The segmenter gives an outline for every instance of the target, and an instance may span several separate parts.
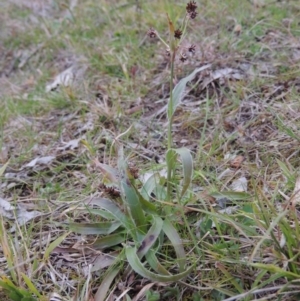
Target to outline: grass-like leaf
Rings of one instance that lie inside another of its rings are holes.
[[[181,199],[187,190],[192,180],[193,172],[193,159],[190,152],[187,148],[181,148],[173,150],[180,156],[183,168],[183,185],[180,197]]]
[[[125,241],[126,235],[125,233],[118,233],[114,234],[108,235],[98,239],[92,243],[93,248],[100,250],[105,249],[110,247],[115,246]]]
[[[115,219],[115,220],[120,222],[127,230],[131,232],[135,227],[135,226],[131,220],[119,209],[117,205],[108,199],[102,198],[98,198],[93,200],[93,204],[95,204],[103,209],[107,210]]]
[[[147,213],[157,215],[157,213],[156,206],[145,199],[141,193],[133,186],[134,189],[138,197],[143,210]]]
[[[167,275],[156,274],[146,269],[142,263],[141,262],[137,254],[136,249],[137,248],[127,246],[126,249],[126,256],[129,263],[133,270],[142,276],[152,281],[165,282],[171,282],[178,281],[190,274],[194,267],[192,266],[187,269],[183,272],[175,275],[171,275],[167,276]]]
[[[217,198],[223,198],[225,197],[232,201],[246,201],[251,199],[251,195],[248,195],[250,194],[243,192],[227,191],[223,191],[221,192],[214,192],[210,193],[211,196]]]
[[[9,163],[9,161],[7,161],[2,167],[1,165],[0,172],[0,177],[3,175]]]
[[[30,291],[41,299],[42,297],[42,296],[38,291],[28,276],[27,276],[23,273],[21,273],[22,276],[27,286]]]
[[[126,181],[122,181],[122,184],[125,196],[124,197],[126,203],[128,207],[131,217],[135,224],[137,228],[141,230],[142,232],[146,232],[145,231],[146,220],[144,212],[141,205],[140,199],[135,190],[132,186],[130,182]]]
[[[252,263],[249,264],[252,266],[261,269],[265,270],[272,274],[277,274],[279,279],[279,277],[286,277],[290,279],[300,279],[300,275],[283,269],[273,264]]]
[[[114,222],[110,222],[90,223],[69,223],[68,225],[70,229],[78,233],[87,235],[94,234],[98,235],[105,234],[110,234],[120,227],[121,223],[122,222],[116,221]]]
[[[64,241],[66,237],[71,233],[69,232],[67,233],[66,233],[59,237],[51,243],[50,244],[46,250],[45,251],[44,256],[44,260],[48,260],[49,257],[51,253],[60,243]]]
[[[102,301],[106,300],[106,297],[108,292],[111,285],[111,284],[119,272],[119,268],[113,268],[107,273],[98,289],[94,298],[95,301]]]
[[[37,299],[33,297],[31,293],[24,289],[16,286],[15,284],[6,277],[2,277],[0,281],[0,287],[1,287],[6,291],[9,298],[13,301],[37,301]]]
[[[126,162],[120,157],[118,164],[122,175],[120,180],[122,199],[127,207],[131,217],[135,224],[138,230],[142,231],[144,234],[146,231],[146,220],[139,196],[136,190],[130,180],[128,168]]]
[[[146,255],[146,259],[149,264],[153,270],[160,274],[169,276],[170,274],[159,261],[157,258],[153,249],[150,249]]]
[[[163,224],[163,230],[171,242],[175,250],[177,256],[179,267],[180,272],[182,272],[185,270],[186,260],[186,255],[183,246],[182,241],[178,233],[174,227],[171,223],[171,222],[166,219]]]
[[[163,220],[159,217],[153,216],[153,222],[151,227],[148,232],[145,236],[137,252],[139,257],[142,258],[150,249],[153,245],[160,234],[163,226]]]
[[[168,105],[168,119],[171,120],[177,107],[179,106],[184,96],[184,93],[186,85],[189,81],[193,80],[197,73],[198,73],[207,69],[211,67],[211,66],[212,65],[208,64],[196,69],[195,69],[192,73],[185,77],[180,80],[173,90],[173,103],[169,102]]]

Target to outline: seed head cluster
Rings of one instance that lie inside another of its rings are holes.
[[[183,52],[181,53],[180,54],[180,58],[179,58],[181,62],[185,62],[187,59],[187,55]]]
[[[195,19],[197,15],[196,8],[197,10],[197,5],[195,1],[189,1],[186,6],[186,15],[189,17],[185,19],[186,23],[181,27],[184,28],[184,32],[180,29],[179,28],[174,31],[174,28],[173,30],[173,34],[175,39],[179,41],[176,42],[175,54],[179,48],[182,48],[181,49],[180,53],[178,50],[179,61],[184,62],[188,59],[187,51],[191,55],[195,54],[196,50],[196,46],[193,44],[187,47],[180,47],[181,42],[183,34],[184,34],[188,20],[191,19]],[[157,38],[162,41],[164,45],[165,45],[167,50],[166,51],[167,56],[170,57],[171,52],[170,49],[171,48],[160,36],[156,30],[152,27],[148,30],[147,35],[151,38]]]
[[[191,1],[187,4],[186,9],[188,15],[189,15],[191,19],[195,19],[197,15],[196,8],[197,10],[197,6],[195,1]]]
[[[147,34],[150,38],[154,38],[158,35],[157,34],[154,28],[150,28],[147,33]]]
[[[195,54],[196,50],[196,45],[193,44],[188,47],[188,51],[193,54]]]
[[[180,39],[182,35],[182,31],[180,29],[176,29],[178,30],[175,30],[174,35],[175,38],[180,40]]]

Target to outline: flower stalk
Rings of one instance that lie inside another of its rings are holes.
[[[166,48],[170,56],[170,96],[168,104],[168,141],[167,164],[167,201],[170,201],[172,189],[171,188],[172,179],[174,174],[175,167],[175,163],[176,155],[172,153],[173,143],[172,134],[174,111],[176,109],[174,103],[174,94],[173,96],[175,74],[174,70],[176,59],[177,54],[185,34],[189,20],[194,19],[197,15],[197,11],[196,13],[197,6],[195,1],[190,1],[186,6],[186,13],[182,24],[181,29],[175,29],[174,23],[173,23],[168,14],[167,15],[169,31],[169,43],[166,43],[160,36],[157,31],[152,28],[148,31],[148,36],[151,38],[157,37],[163,44]],[[187,58],[187,57],[184,51],[180,51],[180,56],[179,61],[184,62]],[[193,54],[195,53],[195,46],[193,43],[188,49],[189,52]]]

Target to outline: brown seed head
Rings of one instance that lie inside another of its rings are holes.
[[[155,38],[157,35],[155,29],[151,28],[150,28],[147,33],[147,35],[151,38]]]
[[[177,29],[176,31],[175,29],[174,36],[176,39],[180,39],[182,35],[182,31],[179,29]]]
[[[181,62],[185,62],[187,59],[187,55],[184,53],[180,53],[180,58],[179,58]]]
[[[191,1],[187,4],[186,9],[187,13],[190,14],[196,11],[197,7],[197,6],[195,1]]]
[[[188,47],[188,51],[193,54],[195,54],[196,49],[196,45],[193,44]]]
[[[198,13],[195,11],[190,13],[189,14],[189,15],[191,19],[195,19]]]

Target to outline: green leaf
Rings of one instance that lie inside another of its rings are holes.
[[[174,88],[172,92],[173,95],[172,100],[173,103],[171,103],[171,97],[168,105],[168,119],[171,120],[177,107],[179,106],[184,96],[184,93],[186,85],[189,81],[193,80],[197,73],[198,73],[211,67],[211,63],[201,67],[194,70],[191,74],[180,80],[176,86]]]
[[[177,157],[177,155],[174,149],[168,149],[168,150],[166,154],[166,161],[168,170],[172,170],[174,169]]]
[[[284,163],[281,161],[277,159],[276,158],[277,163],[282,171],[284,175],[285,176],[286,176],[288,180],[294,182],[296,180],[294,171],[293,170],[291,171],[289,167]]]
[[[3,175],[9,163],[9,161],[7,161],[2,167],[1,165],[0,172],[0,177]]]
[[[128,231],[132,232],[135,227],[135,226],[131,220],[119,209],[117,205],[108,199],[102,198],[97,198],[93,199],[92,203],[95,204],[103,209],[107,210],[115,219],[115,220],[120,222]]]
[[[90,223],[72,223],[68,224],[71,230],[81,234],[91,235],[93,234],[98,235],[105,234],[109,234],[113,232],[120,227],[121,223],[116,221],[114,222],[110,222]]]
[[[163,224],[163,230],[171,242],[175,250],[177,256],[179,267],[180,272],[182,272],[185,270],[186,260],[186,255],[183,246],[182,241],[177,231],[171,223],[166,219]]]
[[[156,215],[158,214],[156,210],[156,206],[152,203],[151,203],[145,199],[139,191],[133,186],[134,189],[138,197],[143,210],[148,213],[151,214]]]
[[[95,301],[102,301],[107,300],[106,297],[108,292],[111,285],[111,284],[119,272],[119,268],[115,268],[110,270],[109,271],[106,275],[102,281],[102,282],[98,289],[94,298]]]
[[[31,296],[27,296],[29,297],[24,297],[23,296],[22,301],[37,301],[37,299]]]
[[[48,260],[49,257],[51,253],[60,243],[64,241],[66,237],[71,233],[69,232],[66,233],[59,237],[51,243],[50,244],[46,250],[45,251],[44,256],[44,260]]]
[[[107,211],[105,210],[100,209],[96,209],[88,208],[88,212],[91,214],[98,215],[108,220],[113,220],[115,219],[113,215]]]
[[[268,272],[272,274],[277,274],[281,276],[279,277],[285,277],[293,279],[300,279],[300,275],[298,274],[287,271],[275,265],[271,264],[253,263],[248,263],[252,266],[259,269],[263,269],[268,271]]]
[[[11,300],[14,301],[22,301],[23,296],[20,296],[17,292],[13,291],[10,291],[8,295]]]
[[[140,258],[141,258],[148,252],[155,242],[160,234],[163,226],[163,221],[160,217],[156,216],[153,216],[153,222],[151,227],[148,232],[145,236],[139,248],[137,253],[139,257]]]
[[[134,222],[138,230],[144,233],[146,232],[146,219],[142,207],[139,196],[136,189],[135,189],[132,177],[129,172],[127,164],[123,158],[122,148],[120,148],[119,153],[118,166],[121,174],[121,178],[120,182],[122,199],[128,210],[130,214],[131,218]]]
[[[98,239],[91,244],[93,248],[100,250],[108,248],[119,244],[125,241],[126,235],[125,233],[118,233],[116,234],[108,235]]]
[[[170,274],[161,264],[155,255],[155,253],[153,249],[151,249],[147,252],[146,257],[146,259],[149,264],[153,270],[160,274],[169,276]]]
[[[174,149],[175,152],[180,156],[183,168],[183,185],[180,198],[182,198],[184,194],[187,190],[192,180],[193,172],[193,159],[190,152],[187,148],[180,148],[178,149]]]
[[[32,293],[39,297],[39,298],[43,297],[41,295],[31,281],[28,276],[27,276],[23,273],[21,273],[22,277],[23,277],[24,281],[28,287],[28,288],[31,292]]]
[[[122,180],[122,187],[124,192],[123,201],[126,203],[131,216],[137,228],[143,232],[145,232],[146,219],[141,204],[139,197],[137,193],[130,182],[128,178],[126,180]]]
[[[191,272],[194,268],[194,266],[192,266],[187,269],[183,272],[175,275],[171,275],[167,276],[167,275],[156,274],[146,269],[142,263],[141,262],[137,254],[136,253],[136,248],[127,246],[126,249],[126,256],[129,263],[133,270],[139,274],[143,277],[148,279],[152,281],[161,282],[173,282],[178,281],[190,274]]]
[[[220,192],[213,192],[208,194],[212,196],[212,197],[219,198],[225,198],[223,197],[230,199],[228,200],[237,201],[245,201],[250,199],[251,197],[252,196],[247,193],[243,192],[227,191],[224,191]]]

